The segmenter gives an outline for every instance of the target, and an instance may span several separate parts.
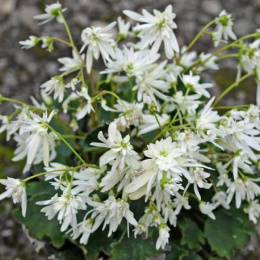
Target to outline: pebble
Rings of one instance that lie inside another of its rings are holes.
[[[202,5],[203,9],[207,15],[208,14],[214,16],[218,16],[222,9],[222,7],[219,1],[211,0],[205,0]]]
[[[2,14],[7,15],[11,13],[15,10],[16,4],[16,0],[1,0],[0,7],[0,14]]]

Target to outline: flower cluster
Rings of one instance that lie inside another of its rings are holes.
[[[199,214],[201,219],[215,219],[215,213],[221,207],[227,210],[236,208],[248,215],[249,220],[255,223],[260,215],[260,204],[258,198],[260,194],[259,177],[260,137],[260,48],[259,31],[237,41],[232,29],[233,18],[224,10],[197,35],[206,34],[212,36],[215,46],[230,39],[235,40],[214,53],[199,53],[190,50],[195,42],[180,48],[175,35],[176,25],[172,5],[167,6],[164,11],[154,10],[152,14],[143,9],[142,14],[127,10],[123,12],[132,22],[118,18],[118,37],[114,38],[116,21],[104,27],[86,27],[81,34],[82,46],[76,47],[63,14],[64,10],[59,2],[45,7],[45,14],[34,17],[45,23],[56,17],[65,27],[70,42],[60,41],[72,47],[72,57],[59,58],[61,74],[54,76],[41,85],[42,104],[32,98],[33,106],[1,96],[0,101],[10,101],[20,104],[15,106],[16,112],[10,116],[1,116],[2,125],[0,132],[6,132],[8,141],[12,136],[17,145],[13,161],[26,160],[24,172],[33,170],[35,165],[44,168],[44,172],[27,177],[20,180],[10,178],[0,181],[7,188],[0,198],[12,197],[14,202],[21,202],[23,215],[26,211],[26,185],[37,176],[41,182],[48,182],[56,193],[47,200],[36,202],[49,220],[57,218],[61,226],[61,231],[83,244],[87,244],[92,233],[108,228],[108,238],[124,228],[135,236],[145,233],[148,237],[150,229],[155,228],[157,232],[156,250],[164,249],[171,239],[170,232],[185,217]],[[238,59],[238,79],[217,98],[211,95],[211,89],[216,87],[216,82],[204,76],[207,71],[218,70],[220,61],[230,57]],[[258,85],[256,105],[218,106],[219,101],[230,91],[249,76],[254,76]],[[28,49],[43,41],[43,48],[53,49],[52,43],[58,38],[30,36],[29,40],[21,41],[22,48]],[[239,49],[237,54],[223,55],[223,51],[234,46]],[[66,145],[69,152],[63,152],[59,147]],[[142,204],[142,210],[136,210],[135,204]],[[243,42],[248,38],[254,38],[253,43]],[[95,65],[102,56],[103,65]],[[101,68],[99,74],[95,67]],[[210,31],[212,24],[216,27]]]

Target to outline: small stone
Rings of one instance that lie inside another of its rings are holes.
[[[16,4],[16,0],[1,0],[0,7],[0,13],[6,15],[10,14],[11,13],[15,10]]]
[[[19,12],[20,19],[23,24],[30,28],[36,28],[38,25],[38,23],[33,17],[39,13],[38,9],[36,7],[30,6],[21,6]]]
[[[254,1],[254,7],[257,9],[255,10],[260,10],[260,1],[258,0],[254,0],[253,3]]]
[[[202,7],[205,12],[210,15],[216,16],[221,12],[222,8],[219,2],[220,1],[210,0],[206,0],[202,3]]]

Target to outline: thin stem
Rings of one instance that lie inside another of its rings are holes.
[[[119,100],[122,105],[125,109],[126,111],[128,110],[123,101],[118,95],[111,91],[105,90],[103,90],[103,91],[99,93],[95,96],[93,97],[93,101],[97,99],[97,98],[106,94],[109,94],[113,96],[118,100]]]
[[[203,62],[199,63],[197,67],[195,68],[194,73],[198,70],[197,69],[205,64],[213,57],[223,52],[231,47],[236,47],[234,46],[239,47],[235,45],[243,40],[250,38],[252,38],[256,36],[255,32],[254,34],[250,34],[240,38],[233,42],[229,44],[222,47],[223,48],[218,49],[214,52],[206,59]]]
[[[164,136],[165,138],[165,132],[164,134],[163,129],[161,125],[157,115],[155,114],[154,114],[156,121],[158,125]]]
[[[186,194],[192,197],[198,201],[199,203],[200,201],[197,197],[197,196],[192,193],[188,192],[186,192]]]
[[[77,139],[81,139],[84,140],[85,138],[85,136],[81,136],[71,135],[67,134],[69,135],[62,135],[63,138]]]
[[[46,126],[49,128],[50,132],[51,131],[57,135],[67,146],[76,156],[80,161],[81,163],[85,164],[85,162],[82,158],[74,149],[62,136],[62,135],[55,130],[49,125]]]
[[[69,27],[65,18],[63,14],[61,13],[63,12],[60,12],[60,16],[61,16],[66,30],[67,34],[72,46],[75,46],[74,41],[71,34]]]
[[[31,176],[21,181],[25,182],[24,183],[30,180],[38,177],[43,176],[49,173],[60,172],[65,172],[69,170],[70,169],[72,168],[65,168],[63,169],[58,169],[50,171],[44,172],[39,173]]]
[[[224,59],[231,58],[237,58],[238,56],[238,54],[225,54],[227,55],[223,55],[216,59],[216,63],[217,62]]]
[[[71,43],[62,39],[54,37],[51,37],[52,40],[65,44],[71,47],[72,47]]]
[[[78,166],[74,167],[69,167],[62,169],[58,169],[50,171],[42,172],[29,177],[21,181],[25,182],[24,183],[30,180],[38,177],[43,176],[50,173],[59,172],[65,172],[73,170],[76,170],[83,167],[98,168],[96,165],[88,164],[85,163]]]
[[[242,77],[237,81],[230,85],[218,98],[214,103],[213,106],[215,107],[222,98],[234,88],[240,83],[246,79],[247,78],[253,75],[253,73],[251,72],[247,74]]]
[[[1,99],[1,101],[4,101],[13,103],[18,104],[24,106],[25,106],[34,110],[44,110],[45,112],[45,109],[42,109],[36,108],[33,106],[19,100],[14,99],[10,98],[9,98],[2,96]]]
[[[214,21],[216,20],[212,20],[212,21],[205,25],[199,32],[188,46],[184,52],[180,54],[178,61],[180,61],[183,55],[187,53],[194,45],[202,35],[206,29],[207,29],[216,22]]]
[[[215,109],[220,110],[224,110],[237,109],[235,108],[240,109],[246,109],[251,105],[239,105],[235,106],[216,106]]]
[[[60,12],[60,15],[62,18],[64,25],[66,31],[71,44],[71,46],[74,50],[84,65],[85,67],[85,63],[80,54],[76,46],[75,45],[73,38],[66,20],[62,12]]]
[[[131,101],[132,103],[135,99],[135,91],[133,89],[133,84],[132,77],[129,77],[130,88],[131,94]]]

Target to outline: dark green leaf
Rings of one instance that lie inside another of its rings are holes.
[[[74,246],[70,248],[67,248],[61,252],[55,255],[55,259],[58,260],[84,260],[85,258],[84,254],[81,249],[75,246]]]
[[[188,252],[190,253],[182,259],[184,260],[202,260],[202,259],[197,253],[193,251],[194,252],[190,251],[192,252]]]
[[[38,181],[33,181],[35,182],[30,182],[30,183],[26,185],[26,191],[27,195],[32,197],[38,195],[42,193],[49,193],[50,195],[50,197],[55,195],[56,192],[54,188],[50,183],[41,181],[37,182]]]
[[[175,244],[171,243],[170,246],[171,244],[171,250],[166,252],[165,253],[165,260],[182,260],[183,258],[184,257],[188,255],[188,251],[185,249]]]
[[[244,246],[248,240],[249,234],[247,215],[242,218],[243,215],[238,216],[235,212],[227,212],[223,210],[216,213],[216,220],[208,219],[205,225],[205,235],[212,249],[216,251],[219,256],[226,257],[231,257],[235,251],[235,250],[240,248]]]
[[[20,220],[25,226],[28,230],[31,236],[41,240],[46,237],[50,239],[55,247],[60,248],[64,244],[65,238],[65,234],[60,232],[60,225],[56,219],[48,220],[44,214],[40,212],[42,206],[35,205],[36,202],[48,199],[50,198],[50,194],[46,193],[37,196],[37,195],[28,200],[27,209],[27,213],[25,219],[22,215],[20,209],[14,210],[14,216]]]
[[[191,249],[195,249],[195,247],[198,247],[199,243],[203,243],[204,241],[204,237],[203,233],[199,227],[196,222],[192,221],[192,220],[187,218],[180,222],[179,225],[182,234],[181,245],[186,245]]]
[[[97,137],[99,132],[102,131],[104,133],[106,133],[108,130],[108,126],[106,125],[102,125],[98,126],[89,133],[86,137],[84,143],[84,148],[86,149],[95,147],[90,145],[91,142],[100,142]]]
[[[87,258],[88,260],[92,260],[97,259],[100,253],[101,252],[106,253],[104,254],[109,255],[111,252],[111,246],[110,246],[115,240],[111,237],[107,237],[107,233],[105,231],[101,231],[100,229],[96,231],[90,236],[87,246],[86,244],[87,254]]]
[[[157,251],[155,247],[156,241],[155,235],[144,240],[141,236],[137,236],[137,239],[132,236],[129,237],[129,239],[126,235],[123,240],[119,243],[114,245],[113,247],[111,260],[126,260],[131,259],[138,260],[142,260],[146,259],[150,257],[154,257],[161,253],[159,252],[161,251]]]

